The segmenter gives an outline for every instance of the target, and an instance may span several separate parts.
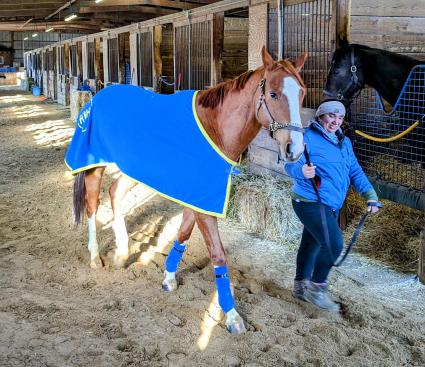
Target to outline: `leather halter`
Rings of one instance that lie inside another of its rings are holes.
[[[294,125],[289,122],[277,122],[272,115],[267,105],[265,95],[265,86],[266,78],[262,78],[259,84],[259,88],[261,93],[258,101],[256,107],[256,117],[258,121],[259,119],[258,114],[261,107],[263,107],[269,121],[270,121],[268,129],[271,137],[274,138],[274,132],[278,130],[283,129],[295,131],[299,132],[304,133],[305,129],[301,127]]]
[[[356,86],[362,89],[362,85],[359,81],[357,74],[357,66],[355,65],[354,50],[355,49],[351,48],[351,55],[350,59],[351,63],[350,68],[351,76],[350,81],[344,89],[340,90],[338,90],[336,98],[341,101],[344,100],[349,100],[344,95],[352,86]]]

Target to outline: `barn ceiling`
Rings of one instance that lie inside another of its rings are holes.
[[[9,31],[22,32],[35,30],[42,31],[53,27],[54,31],[69,32],[95,33],[102,30],[114,28],[160,16],[191,9],[218,1],[215,0],[99,0],[0,0],[0,31]],[[69,21],[65,21],[66,16],[77,14],[76,18]]]

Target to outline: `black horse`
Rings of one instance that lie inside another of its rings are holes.
[[[425,63],[415,59],[399,54],[380,49],[372,48],[362,45],[344,43],[340,48],[336,50],[333,56],[324,91],[324,95],[328,98],[337,98],[346,104],[350,104],[354,95],[366,85],[372,87],[389,103],[394,106],[413,67]]]
[[[367,86],[374,88],[383,99],[393,107],[393,116],[397,116],[398,123],[393,129],[398,133],[404,131],[415,122],[419,120],[419,126],[414,129],[403,139],[390,144],[381,144],[377,151],[389,154],[388,149],[393,151],[393,155],[408,163],[420,163],[424,167],[425,157],[425,67],[417,66],[425,63],[403,55],[362,45],[344,43],[334,53],[323,93],[326,98],[335,98],[340,100],[349,108],[358,92]],[[413,82],[404,86],[413,68],[418,71]],[[365,127],[369,130],[377,131],[371,122],[363,121]]]

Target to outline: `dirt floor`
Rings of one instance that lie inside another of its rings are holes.
[[[323,366],[425,366],[425,288],[410,275],[396,273],[363,257],[352,255],[346,264],[332,275],[332,292],[342,305],[344,312],[336,315],[317,310],[310,305],[293,299],[290,292],[294,270],[294,252],[283,245],[263,240],[247,232],[236,223],[220,221],[221,235],[227,251],[237,307],[246,321],[248,332],[240,337],[227,334],[214,298],[214,280],[206,249],[197,230],[193,235],[179,273],[180,288],[171,294],[161,291],[164,258],[177,231],[182,208],[139,187],[129,194],[127,200],[127,222],[131,240],[132,255],[125,270],[114,270],[111,259],[114,242],[110,225],[111,213],[105,196],[99,214],[98,233],[105,267],[100,270],[90,269],[86,240],[86,227],[75,229],[71,223],[72,179],[62,160],[73,128],[68,109],[21,92],[0,91],[0,366]],[[106,179],[110,181],[115,173],[111,168]]]

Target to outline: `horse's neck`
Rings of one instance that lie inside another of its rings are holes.
[[[228,93],[224,99],[222,104],[213,110],[204,107],[196,103],[196,111],[203,126],[208,135],[225,155],[232,160],[237,161],[248,145],[258,133],[261,126],[257,121],[255,115],[255,104],[254,97],[261,76],[255,73],[247,82],[244,88],[241,90]],[[198,102],[200,96],[198,94]]]
[[[394,106],[409,74],[415,64],[415,60],[407,60],[407,59],[397,55],[389,55],[380,53],[373,49],[360,49],[360,56],[363,69],[365,84],[366,84],[374,88],[384,99]]]

